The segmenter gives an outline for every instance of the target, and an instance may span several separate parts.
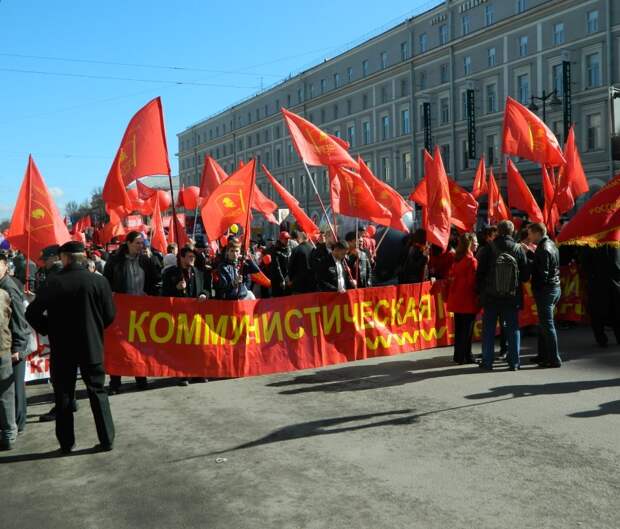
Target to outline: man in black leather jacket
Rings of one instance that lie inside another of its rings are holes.
[[[560,298],[561,292],[559,262],[560,264],[559,252],[554,242],[549,239],[545,226],[541,222],[528,225],[529,242],[537,245],[535,252],[528,254],[531,271],[533,292],[537,307],[540,331],[538,364],[542,367],[561,367],[561,361],[558,350],[557,335],[554,322],[554,310]]]

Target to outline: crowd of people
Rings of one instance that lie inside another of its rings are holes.
[[[491,370],[503,354],[510,370],[521,368],[519,310],[523,305],[523,284],[530,279],[539,315],[538,356],[533,360],[543,367],[560,367],[562,363],[553,314],[561,295],[560,266],[572,262],[580,266],[587,283],[589,315],[597,344],[607,346],[606,325],[611,325],[620,344],[620,249],[609,246],[594,249],[557,248],[542,223],[525,223],[516,234],[512,221],[502,221],[496,226],[488,226],[477,234],[453,232],[447,250],[428,244],[425,230],[419,229],[403,236],[394,267],[385,265],[380,258],[372,226],[349,232],[340,238],[329,228],[313,239],[301,231],[281,231],[275,241],[254,240],[245,254],[240,238],[230,235],[219,247],[191,242],[181,248],[171,243],[164,254],[151,249],[143,232],[131,231],[109,253],[106,248],[74,241],[42,250],[38,269],[19,252],[9,251],[0,254],[0,449],[11,449],[26,423],[25,357],[36,348],[33,330],[49,337],[51,352],[51,376],[56,406],[39,417],[41,421],[56,420],[56,433],[62,452],[70,452],[74,446],[73,413],[77,408],[75,389],[78,366],[89,397],[102,450],[111,450],[114,442],[114,427],[107,397],[122,390],[120,374],[112,374],[106,391],[103,364],[103,331],[115,319],[112,292],[138,296],[166,296],[198,299],[244,300],[318,292],[337,292],[386,284],[402,284],[446,280],[448,310],[454,313],[454,361],[459,364],[477,363],[482,370]],[[475,318],[482,309],[482,357],[473,356],[472,345]],[[178,379],[179,385],[207,381],[203,378]],[[135,378],[139,390],[148,387],[147,378]],[[496,334],[499,327],[500,352],[495,352]]]

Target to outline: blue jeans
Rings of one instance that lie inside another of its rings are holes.
[[[482,344],[482,362],[484,367],[491,368],[493,364],[494,357],[496,322],[497,324],[498,315],[505,324],[505,332],[508,345],[507,356],[507,362],[512,367],[520,367],[519,353],[520,349],[520,333],[518,319],[518,309],[515,307],[500,305],[488,305],[484,307],[483,317]]]
[[[561,296],[561,289],[559,285],[549,286],[534,292],[534,296],[537,306],[542,349],[539,353],[542,362],[548,364],[557,365],[561,364],[558,348],[557,335],[554,322],[554,310]]]

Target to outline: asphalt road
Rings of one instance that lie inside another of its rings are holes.
[[[457,366],[451,363],[451,349],[440,349],[301,372],[177,387],[169,381],[154,381],[152,390],[135,393],[128,378],[125,393],[110,398],[118,436],[113,453],[92,453],[97,440],[88,401],[83,399],[76,420],[77,450],[71,456],[57,457],[53,423],[37,423],[37,416],[49,409],[47,386],[29,387],[31,420],[15,451],[0,453],[0,528],[91,529],[189,528],[406,529],[562,528],[613,529],[620,528],[620,348],[597,349],[587,329],[562,330],[559,340],[566,360],[562,369],[525,368],[518,372],[507,371],[505,365],[490,374],[471,366]],[[532,339],[525,339],[524,353],[531,354]]]

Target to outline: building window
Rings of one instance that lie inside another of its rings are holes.
[[[559,144],[562,145],[563,143],[563,121],[554,121],[553,124],[553,132],[557,139]]]
[[[598,32],[598,21],[599,19],[598,14],[598,10],[596,10],[587,12],[587,33],[594,33]]]
[[[363,94],[362,99],[362,107],[365,111],[368,107],[368,96],[367,94]]]
[[[339,73],[335,73],[333,76],[334,86],[335,90],[336,89],[340,87],[340,75]]]
[[[401,52],[401,61],[405,61],[409,59],[410,58],[409,47],[409,42],[407,41],[403,41],[400,46]]]
[[[565,39],[564,34],[564,24],[562,23],[556,23],[553,27],[553,44],[555,45],[559,45],[564,44]]]
[[[400,93],[401,97],[405,97],[407,96],[409,92],[408,87],[408,83],[407,79],[401,79],[400,84]]]
[[[402,171],[402,176],[403,180],[410,180],[412,176],[411,167],[411,153],[405,152],[401,155]]]
[[[326,113],[325,108],[322,108],[320,112],[321,118],[321,123],[325,123],[326,119]]]
[[[348,82],[351,82],[353,79],[353,69],[352,67],[348,67],[347,70],[347,76]]]
[[[468,105],[467,94],[466,90],[465,90],[461,92],[461,120],[466,120],[467,118],[467,113]]]
[[[469,56],[465,56],[463,60],[464,70],[464,75],[467,76],[471,74],[471,57]]]
[[[420,53],[425,53],[428,49],[428,37],[426,33],[422,33],[419,37],[419,43]]]
[[[287,94],[287,107],[290,108],[291,106],[292,98],[290,94]]]
[[[279,125],[275,127],[275,138],[278,139],[281,137],[281,130]]]
[[[425,90],[426,88],[426,73],[424,72],[420,72],[419,75],[419,86],[420,90]]]
[[[528,52],[528,37],[526,36],[520,36],[518,40],[519,52],[519,56],[522,57],[526,56]]]
[[[448,40],[448,27],[445,23],[439,27],[439,40],[441,45],[447,44]]]
[[[298,88],[297,91],[297,98],[298,104],[301,104],[303,101],[303,92],[302,88]]]
[[[390,121],[389,116],[383,116],[382,119],[382,140],[384,141],[390,138]]]
[[[488,67],[492,67],[496,66],[496,49],[497,48],[493,47],[492,48],[488,48],[487,53],[487,61]]]
[[[466,170],[469,168],[468,144],[467,139],[466,138],[462,140],[461,149],[462,156],[461,163],[461,169]]]
[[[526,10],[526,0],[516,0],[516,12],[517,14],[522,13]]]
[[[388,157],[382,157],[381,160],[381,174],[383,181],[388,182],[392,181],[391,180],[390,162],[390,158]]]
[[[350,115],[352,112],[352,101],[351,99],[347,99],[346,103],[347,111],[347,115]]]
[[[292,164],[293,162],[294,151],[291,143],[289,142],[287,142],[287,149],[288,153],[287,160],[288,165]]]
[[[244,144],[243,139],[239,139],[238,142],[238,149],[241,151],[243,151],[243,146]]]
[[[441,151],[442,159],[443,157],[444,166],[447,172],[450,172],[450,146],[449,144],[445,144],[440,147]]]
[[[282,160],[281,159],[281,151],[278,147],[275,152],[275,164],[277,168],[281,167]]]
[[[468,15],[463,15],[461,18],[461,33],[462,35],[466,35],[469,33],[470,29],[470,20]]]
[[[260,134],[257,132],[255,136],[256,140],[256,145],[260,145]]]
[[[601,114],[591,114],[586,116],[587,138],[587,150],[590,151],[599,150],[601,143],[600,139],[601,127]]]
[[[354,147],[355,145],[355,127],[356,126],[352,125],[347,128],[347,140],[350,145],[350,147]]]
[[[269,142],[269,129],[265,129],[264,132],[264,138],[263,142],[265,143]]]
[[[323,94],[326,90],[326,81],[325,79],[321,79],[320,82],[320,93]]]
[[[268,151],[266,151],[264,155],[265,164],[268,168],[271,164],[270,163],[270,152]]]
[[[497,84],[490,84],[486,86],[486,113],[488,114],[497,112]]]
[[[529,74],[525,74],[517,76],[517,94],[519,102],[523,104],[527,104],[530,102],[529,81]]]
[[[381,69],[383,69],[387,68],[388,64],[388,56],[386,51],[382,52],[381,51],[380,58]]]
[[[267,117],[269,113],[269,108],[268,104],[265,104],[264,109],[264,113],[265,117]],[[225,133],[225,130],[224,131]]]
[[[371,140],[370,129],[370,122],[365,120],[362,124],[363,137],[363,141],[364,145],[366,145],[370,144]]]
[[[276,111],[280,111],[281,107],[280,106],[280,100],[278,99],[276,99],[275,105]]]
[[[247,147],[250,148],[252,147],[252,137],[253,136],[249,135],[247,137]]]
[[[440,82],[442,83],[446,83],[449,81],[448,74],[448,69],[449,65],[446,63],[440,65]]]
[[[449,112],[449,105],[448,98],[441,98],[440,103],[440,120],[441,124],[445,124],[449,123],[450,119]]]
[[[291,176],[289,180],[289,190],[292,195],[295,195],[295,177],[293,176]]]
[[[485,6],[485,25],[488,26],[492,25],[494,22],[494,5],[490,4],[492,5],[489,5]]]
[[[368,75],[369,71],[369,69],[368,60],[363,60],[362,63],[362,73],[365,78]]]
[[[387,103],[388,101],[388,92],[386,84],[381,87],[381,102],[383,103]]]
[[[496,135],[488,135],[486,139],[487,149],[487,161],[489,166],[493,166],[495,162],[496,158]]]
[[[401,130],[403,135],[412,133],[411,132],[410,121],[410,116],[409,109],[405,109],[401,111]]]
[[[586,57],[586,70],[587,88],[597,87],[601,85],[600,64],[600,55],[597,51],[597,53],[589,54]]]
[[[314,97],[314,84],[312,83],[311,82],[308,86],[309,99]]]
[[[553,65],[552,70],[552,90],[555,90],[558,96],[563,96],[563,70],[561,62],[560,64]]]
[[[339,107],[337,103],[336,102],[333,106],[333,112],[334,120],[338,119],[339,115]]]

